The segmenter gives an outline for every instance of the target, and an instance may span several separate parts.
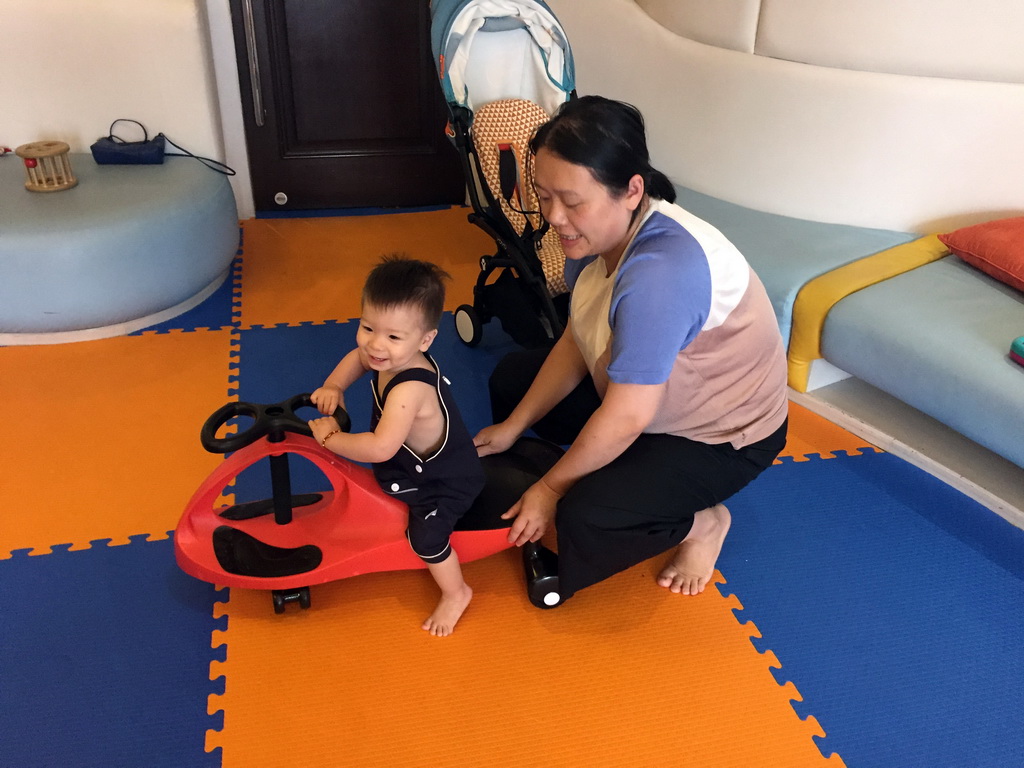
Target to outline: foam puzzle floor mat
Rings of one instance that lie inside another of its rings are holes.
[[[200,766],[650,766],[1009,766],[1022,764],[1024,685],[1024,533],[924,473],[800,407],[792,406],[789,446],[775,465],[728,504],[734,518],[713,585],[697,598],[672,595],[653,583],[662,562],[656,557],[582,592],[557,610],[539,611],[528,602],[519,551],[511,549],[464,566],[475,598],[451,638],[433,638],[418,628],[437,598],[425,571],[369,574],[313,587],[311,609],[275,614],[267,591],[223,589],[185,575],[174,562],[173,529],[192,492],[223,459],[200,448],[198,432],[207,416],[227,401],[274,402],[315,387],[353,342],[361,278],[382,252],[401,250],[442,263],[453,275],[447,310],[468,301],[479,257],[494,245],[464,222],[464,209],[372,217],[246,221],[242,252],[227,283],[195,310],[129,337],[46,347],[0,347],[0,396],[11,406],[1,452],[0,598],[0,766]],[[471,430],[489,424],[486,377],[512,343],[492,321],[479,348],[458,342],[448,313],[433,349]],[[224,498],[266,498],[266,467],[253,466],[223,490]],[[348,402],[358,429],[368,424],[368,402],[357,394]],[[296,484],[313,487],[324,478],[296,461]]]

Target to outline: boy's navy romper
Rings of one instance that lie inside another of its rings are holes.
[[[374,374],[372,387],[374,398],[370,429],[376,429],[389,392],[398,384],[408,381],[421,381],[435,387],[446,426],[445,438],[436,452],[427,458],[419,456],[404,444],[390,460],[372,465],[375,476],[382,490],[409,505],[409,522],[407,533],[413,551],[427,563],[440,563],[452,553],[449,538],[458,519],[465,513],[484,487],[484,474],[476,449],[451,396],[447,381],[440,373],[435,361],[428,355],[433,372],[418,368],[406,370],[395,376],[381,394],[378,388],[378,374]]]

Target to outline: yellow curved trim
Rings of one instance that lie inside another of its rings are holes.
[[[788,385],[799,392],[806,392],[812,360],[822,358],[820,346],[822,331],[827,314],[834,305],[843,298],[864,288],[943,257],[950,252],[934,235],[929,235],[861,259],[826,273],[806,283],[797,295],[794,303],[788,359]]]

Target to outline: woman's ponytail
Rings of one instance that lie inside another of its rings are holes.
[[[672,183],[664,173],[652,168],[649,173],[646,182],[646,190],[651,197],[664,200],[670,203],[674,203],[676,199],[676,191]]]

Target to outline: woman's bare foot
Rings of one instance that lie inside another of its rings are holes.
[[[657,583],[675,593],[694,595],[701,593],[713,575],[715,566],[731,522],[731,516],[725,505],[719,504],[714,507],[696,512],[690,532],[678,547],[671,561],[663,569],[657,579]]]
[[[443,593],[441,598],[434,611],[423,623],[422,629],[435,636],[441,637],[451,635],[456,624],[470,602],[473,594],[472,589],[464,583],[461,588],[450,594]]]

